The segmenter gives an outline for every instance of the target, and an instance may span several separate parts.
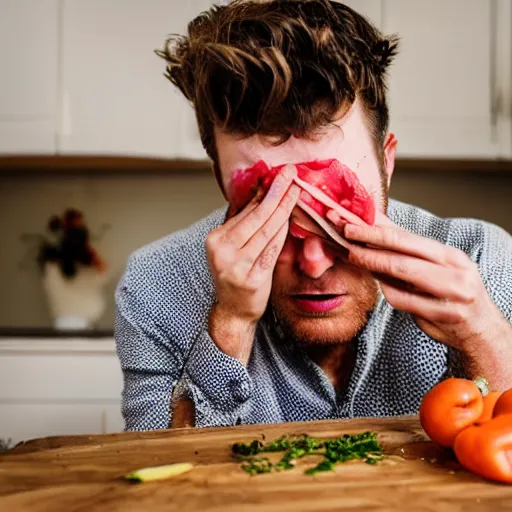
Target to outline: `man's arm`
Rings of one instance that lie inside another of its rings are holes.
[[[168,428],[171,412],[169,400],[174,384],[178,379],[183,367],[183,357],[177,349],[173,350],[172,344],[148,316],[146,309],[139,299],[129,280],[126,273],[116,293],[115,335],[117,351],[123,375],[124,382],[121,407],[125,423],[125,429],[139,431]],[[132,268],[128,268],[127,274],[132,273]]]
[[[166,281],[153,260],[148,263],[148,254],[131,256],[126,269],[116,291],[115,339],[124,379],[122,409],[126,430],[149,430],[189,425],[201,426],[233,426],[244,412],[250,398],[251,382],[245,366],[239,361],[222,352],[212,340],[201,318],[207,318],[209,306],[206,302],[207,292],[192,302],[181,292],[191,287],[181,275],[179,266],[174,267],[167,262],[165,269],[167,274],[177,269]],[[194,405],[183,406],[182,401],[173,403],[172,396],[175,390],[185,390],[187,399]],[[154,273],[148,276],[148,267]]]
[[[384,226],[359,226],[347,225],[344,229],[344,235],[350,241],[366,243],[371,247],[356,247],[349,253],[348,262],[372,272],[380,282],[381,289],[387,301],[395,308],[411,314],[420,328],[432,338],[454,348],[459,352],[466,376],[472,378],[479,376],[487,378],[492,389],[503,390],[512,387],[512,293],[512,237],[499,227],[483,223],[480,232],[475,231],[476,261],[472,261],[463,251],[430,239],[425,238],[396,227]],[[328,216],[336,223],[338,219],[332,213]]]
[[[482,330],[472,343],[468,343],[466,351],[462,355],[462,364],[470,379],[480,375],[487,376],[492,388],[498,390],[510,389],[512,385],[512,236],[500,227],[486,224],[487,228],[478,263],[479,274],[487,295],[494,305],[495,319],[489,318],[488,329]]]
[[[249,405],[252,383],[246,368],[253,346],[257,324],[267,308],[275,265],[286,239],[290,215],[298,200],[300,189],[292,182],[297,172],[295,166],[286,166],[276,177],[264,198],[256,198],[240,212],[207,233],[205,238],[196,235],[193,248],[190,243],[172,245],[161,255],[153,245],[137,265],[137,258],[131,256],[129,267],[116,291],[117,316],[116,335],[119,355],[125,376],[123,410],[127,424],[145,425],[149,418],[158,413],[158,426],[167,418],[165,427],[192,423],[196,426],[223,426],[238,423]],[[204,291],[204,284],[195,280],[201,269],[210,271],[215,285]],[[187,391],[186,399],[171,398],[172,390],[179,381],[179,388]],[[165,405],[160,402],[165,397]]]
[[[289,217],[297,201],[300,191],[292,182],[297,170],[292,166],[288,166],[276,178],[266,196],[261,202],[256,198],[239,213],[211,232],[206,239],[206,248],[210,267],[216,286],[216,302],[209,312],[208,331],[202,342],[211,353],[211,358],[202,350],[202,358],[210,363],[208,370],[214,373],[222,369],[222,360],[233,360],[232,370],[238,365],[238,378],[232,381],[233,397],[242,403],[247,400],[251,383],[245,368],[249,360],[255,337],[257,324],[267,307],[275,264],[286,238]],[[186,368],[182,379],[175,390],[171,402],[172,416],[171,427],[191,426],[200,415],[195,405],[201,402],[201,397],[197,395],[197,389]],[[194,356],[187,361],[187,366],[194,366]],[[201,361],[197,359],[196,364],[200,365]]]

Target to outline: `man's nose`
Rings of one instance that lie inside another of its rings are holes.
[[[317,279],[321,277],[326,271],[334,265],[334,258],[333,251],[322,241],[320,237],[314,236],[304,238],[302,247],[298,255],[298,262],[300,270],[306,275],[312,278]]]

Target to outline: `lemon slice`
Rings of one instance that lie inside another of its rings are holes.
[[[125,479],[138,481],[141,482],[145,482],[168,479],[180,475],[189,471],[193,468],[193,464],[189,463],[178,463],[174,464],[142,468],[134,471],[126,475]]]

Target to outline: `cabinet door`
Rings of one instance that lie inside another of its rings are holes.
[[[389,85],[391,114],[391,128],[397,134],[399,154],[403,156],[478,157],[493,157],[498,154],[497,113],[493,107],[494,96],[492,47],[493,43],[493,0],[383,0],[382,28],[385,33],[396,33],[402,38],[399,56],[392,67]]]
[[[118,359],[115,353],[100,354],[88,353],[58,353],[54,352],[38,353],[34,349],[32,353],[28,352],[22,355],[15,353],[0,354],[0,400],[17,401],[30,401],[35,403],[41,401],[103,401],[116,402],[120,400],[123,386],[122,374]]]
[[[495,0],[496,4],[495,39],[495,73],[494,83],[496,84],[496,89],[494,98],[495,102],[495,111],[497,112],[498,124],[499,153],[501,157],[508,159],[512,159],[512,0]]]
[[[5,443],[10,440],[10,448],[20,442],[43,437],[66,435],[89,435],[106,433],[105,424],[103,417],[104,405],[91,403],[87,404],[71,403],[22,403],[0,404],[0,439]]]
[[[0,153],[52,153],[55,148],[55,142],[58,54],[58,0],[1,0],[0,5],[0,67],[1,71],[0,90]]]
[[[199,13],[211,6],[212,2],[205,0],[190,0],[183,2],[164,0],[88,0],[64,0],[63,65],[63,102],[64,122],[59,138],[59,148],[64,153],[112,154],[117,155],[204,159],[205,153],[201,145],[192,108],[175,87],[164,77],[165,61],[154,54],[154,50],[161,48],[169,33],[185,33],[187,24]]]

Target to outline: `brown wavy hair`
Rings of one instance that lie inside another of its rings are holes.
[[[258,134],[274,138],[277,145],[293,136],[308,138],[343,115],[359,97],[379,156],[388,127],[389,117],[386,95],[386,81],[387,69],[397,52],[398,40],[396,36],[385,37],[371,22],[344,4],[327,0],[234,0],[229,5],[215,6],[202,13],[189,23],[187,34],[170,36],[156,53],[167,62],[165,75],[194,106],[203,146],[213,162],[217,181],[221,184],[214,134],[215,126],[228,133],[244,137]]]

